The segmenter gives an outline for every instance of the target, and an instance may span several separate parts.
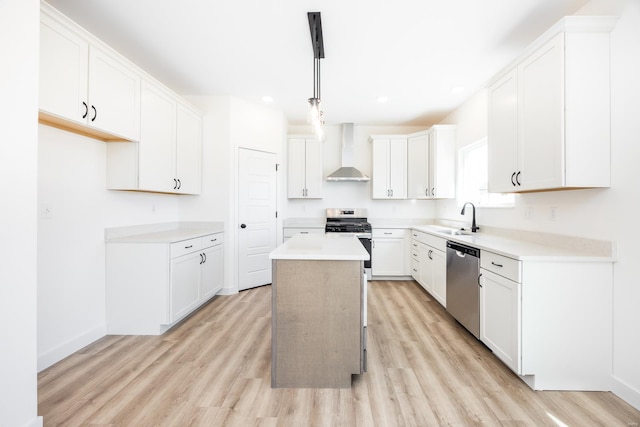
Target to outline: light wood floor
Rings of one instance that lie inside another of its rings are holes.
[[[640,422],[640,413],[610,392],[533,392],[493,356],[490,351],[457,324],[446,311],[414,282],[369,282],[369,361],[367,374],[354,377],[352,389],[270,389],[270,315],[271,287],[267,286],[215,299],[184,322],[160,337],[107,336],[39,374],[39,414],[43,416],[45,426],[236,426],[472,426],[476,425],[537,426],[637,426]]]

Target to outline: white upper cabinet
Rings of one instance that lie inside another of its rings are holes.
[[[388,137],[382,136],[371,136],[371,140],[373,148],[373,175],[372,179],[373,195],[373,199],[406,199],[407,195],[407,141],[406,137],[402,137],[392,136]]]
[[[323,172],[322,151],[323,147],[321,141],[312,137],[298,136],[290,136],[288,140],[287,184],[288,198],[322,198]]]
[[[430,173],[430,163],[429,134],[426,132],[420,132],[420,133],[408,136],[408,198],[413,199],[426,199],[430,197],[430,183],[429,179]]]
[[[176,119],[176,165],[175,176],[179,183],[179,187],[176,192],[186,194],[197,194],[201,193],[202,159],[202,118],[199,112],[183,102],[179,100],[177,104]]]
[[[40,53],[40,96],[39,103],[40,121],[105,140],[124,140],[135,141],[139,140],[140,88],[140,76],[135,68],[125,60],[93,43],[82,30],[47,6],[43,5],[41,14]]]
[[[602,18],[574,16],[565,18],[547,33],[556,35],[544,37],[547,41],[531,51],[510,70],[494,82],[489,89],[489,122],[488,133],[489,155],[489,191],[494,192],[535,191],[568,188],[610,187],[610,89],[609,32],[614,22],[610,17]]]
[[[142,82],[141,111],[141,133],[140,142],[136,144],[114,142],[107,145],[107,185],[109,189],[146,191],[182,194],[199,194],[201,190],[201,170],[202,120],[198,113],[161,85],[146,79]]]
[[[416,133],[408,136],[408,199],[451,198],[455,197],[455,125],[436,125],[426,131]]]
[[[141,102],[142,106],[141,125],[141,140],[139,144],[138,162],[139,166],[138,177],[139,181],[138,188],[151,191],[166,192],[171,192],[178,187],[175,177],[175,154],[176,146],[175,142],[176,126],[176,101],[174,97],[160,87],[144,81],[142,87]]]

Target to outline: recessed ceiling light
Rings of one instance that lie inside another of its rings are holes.
[[[380,96],[376,99],[378,103],[385,103],[389,100],[388,96]]]
[[[274,101],[273,97],[269,96],[263,96],[262,99],[262,101],[266,103],[270,103],[274,102]]]
[[[464,92],[465,88],[462,86],[456,86],[451,89],[451,93],[456,94]]]

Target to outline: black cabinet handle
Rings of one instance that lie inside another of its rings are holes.
[[[491,264],[498,267],[502,268],[503,266],[504,265],[496,263],[493,261],[492,260]]]
[[[482,274],[483,273],[479,274],[477,281],[480,288],[481,287],[482,287],[480,280],[481,276],[482,278]]]
[[[427,196],[428,198],[429,194],[429,190],[427,187],[425,190],[425,196]]]
[[[92,122],[96,120],[97,116],[97,109],[92,105],[91,107],[94,112],[94,115],[92,119],[91,120]]]
[[[202,252],[201,254],[199,254],[201,258],[200,265],[203,264],[204,260]]]
[[[432,255],[433,251],[431,250],[429,250],[428,253],[428,258],[432,260],[433,260]]]
[[[183,248],[188,249],[193,247],[193,245],[188,245],[190,246],[186,246]]]
[[[435,193],[436,195],[435,191],[435,187],[433,187],[432,190],[432,197],[435,197]]]
[[[177,188],[177,181],[174,177],[173,181],[174,179],[174,185],[173,189],[176,190]]]
[[[177,189],[180,189],[181,187],[181,180],[179,179],[177,179],[178,186]]]
[[[514,186],[515,188],[516,184],[514,180],[515,176],[516,176],[516,172],[513,172],[512,176],[511,177],[511,181],[513,186]]]
[[[239,226],[243,229],[247,227],[246,224],[244,224],[244,223]]]
[[[521,185],[519,178],[519,177],[521,173],[521,171],[518,171],[516,175],[516,182],[518,186],[522,186]]]
[[[82,103],[85,108],[85,112],[83,116],[82,117],[83,119],[87,117],[88,113],[88,104],[87,106],[86,102],[82,102]]]
[[[201,254],[203,255],[203,263],[206,263],[207,257],[206,258],[206,253]]]

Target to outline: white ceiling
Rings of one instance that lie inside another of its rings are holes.
[[[273,97],[272,107],[284,112],[290,124],[306,123],[307,100],[312,94],[313,55],[306,12],[321,11],[325,56],[321,63],[322,103],[328,125],[347,122],[365,125],[429,125],[436,123],[472,95],[537,37],[563,16],[573,14],[589,0],[182,0],[48,0],[51,4],[177,92],[184,95],[232,95],[259,103],[265,95]],[[464,85],[465,92],[452,95],[451,88]],[[389,101],[381,105],[375,100],[382,95],[388,96]]]

